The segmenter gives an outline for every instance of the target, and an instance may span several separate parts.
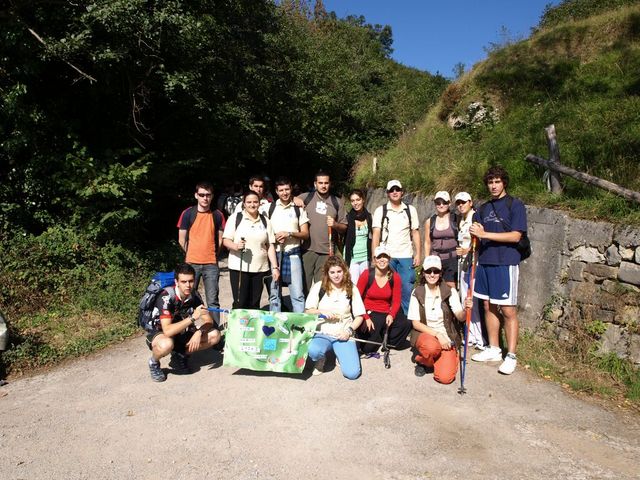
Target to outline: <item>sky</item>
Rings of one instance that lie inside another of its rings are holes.
[[[429,0],[323,0],[326,11],[335,11],[338,17],[342,18],[348,15],[364,15],[368,23],[392,26],[393,42],[393,58],[402,64],[448,77],[454,77],[454,66],[462,62],[467,70],[488,56],[483,48],[493,43],[500,43],[505,39],[501,29],[505,26],[511,39],[528,38],[531,28],[537,25],[546,4],[558,5],[559,0],[457,0],[451,1]]]

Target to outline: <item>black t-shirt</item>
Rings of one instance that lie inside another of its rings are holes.
[[[177,323],[189,317],[199,305],[203,305],[203,301],[195,291],[190,296],[183,300],[178,297],[174,287],[168,287],[158,294],[152,315],[153,322],[154,326],[157,330],[161,330],[161,319],[166,318],[170,318],[172,323]],[[189,329],[196,329],[193,325]]]

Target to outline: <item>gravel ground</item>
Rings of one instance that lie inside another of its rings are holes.
[[[169,375],[166,383],[151,382],[146,364],[149,354],[142,337],[136,337],[88,358],[80,359],[34,377],[17,380],[0,389],[0,479],[226,479],[353,478],[398,479],[449,478],[481,479],[506,478],[620,479],[640,478],[640,418],[631,412],[614,412],[566,393],[559,386],[539,379],[520,367],[510,378],[497,374],[497,366],[470,364],[466,375],[467,395],[457,394],[459,382],[449,386],[438,385],[430,376],[414,377],[409,351],[393,352],[391,369],[385,371],[381,359],[363,359],[363,376],[354,382],[343,379],[338,366],[318,377],[311,377],[309,365],[302,376],[260,373],[223,367],[219,352],[201,352],[191,360],[195,370],[191,375]],[[222,278],[222,305],[230,305],[228,281]]]

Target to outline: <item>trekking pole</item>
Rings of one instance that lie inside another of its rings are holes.
[[[389,325],[386,325],[385,331],[382,344],[381,350],[383,353],[383,362],[386,369],[391,369],[390,356],[390,351],[388,343]]]
[[[328,227],[328,231],[329,247],[329,256],[332,256],[333,254],[332,232],[332,227]]]
[[[457,393],[462,395],[466,393],[466,389],[464,385],[464,379],[466,371],[466,362],[468,346],[468,339],[473,307],[466,309],[466,318],[464,330],[463,360],[460,365],[460,377],[461,383]],[[466,298],[468,300],[473,298],[473,293],[476,265],[477,261],[476,257],[477,243],[477,237],[473,236],[471,244],[471,250],[468,254],[472,254],[472,260],[470,278]]]
[[[238,282],[238,305],[236,306],[240,307],[241,288],[242,284],[242,268],[243,258],[246,248],[246,242],[245,245],[240,252],[240,266]],[[241,241],[245,243],[245,238],[241,236]]]

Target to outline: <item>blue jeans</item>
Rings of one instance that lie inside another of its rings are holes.
[[[392,258],[390,262],[390,267],[398,273],[402,281],[401,297],[402,297],[401,305],[406,316],[407,315],[411,294],[415,280],[415,270],[413,266],[413,258]]]
[[[304,313],[305,302],[303,282],[303,276],[302,261],[300,255],[289,255],[291,267],[291,282],[289,285],[289,289],[292,311],[298,313]],[[275,312],[280,312],[282,299],[281,283],[273,281],[271,283],[269,300],[270,306],[270,311]]]
[[[201,277],[203,279],[206,299],[206,305],[209,307],[219,308],[219,268],[217,264],[190,264],[194,269],[196,273],[193,290],[197,291]],[[210,312],[216,324],[220,325],[220,316],[218,312]]]
[[[333,337],[316,333],[312,339],[308,348],[308,355],[311,360],[316,361],[324,357],[332,349],[340,363],[341,370],[344,377],[351,380],[355,380],[360,376],[361,372],[360,360],[355,341],[341,341]]]

